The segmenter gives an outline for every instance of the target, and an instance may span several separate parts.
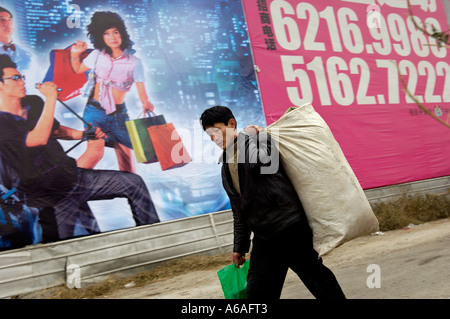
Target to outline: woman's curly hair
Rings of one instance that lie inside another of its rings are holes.
[[[95,49],[101,50],[105,49],[106,53],[112,55],[112,50],[104,43],[103,36],[105,31],[111,28],[117,28],[121,36],[122,41],[121,48],[123,50],[127,49],[132,50],[132,45],[134,44],[131,40],[126,28],[125,24],[122,18],[117,13],[106,11],[99,11],[94,13],[91,19],[91,23],[87,27],[88,34],[89,38]]]

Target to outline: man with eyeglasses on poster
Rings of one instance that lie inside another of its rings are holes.
[[[58,96],[56,83],[48,82],[38,85],[38,89],[44,97],[26,95],[24,78],[16,68],[15,63],[6,55],[0,55],[0,153],[6,163],[16,171],[20,179],[18,189],[26,195],[27,204],[34,207],[54,207],[59,239],[73,238],[77,220],[91,214],[87,201],[121,198],[127,198],[137,226],[158,223],[159,219],[154,205],[145,183],[140,176],[132,173],[109,170],[82,169],[77,167],[76,160],[66,155],[62,147],[56,139],[78,140],[84,137],[85,132],[72,129],[61,125],[54,118],[55,106]],[[95,138],[105,138],[106,134],[96,127]]]
[[[41,206],[37,203],[36,207],[24,206],[21,210],[20,206],[16,206],[14,214],[18,217],[19,223],[15,225],[14,230],[10,229],[6,234],[2,231],[0,235],[2,239],[0,246],[0,250],[7,248],[18,248],[27,244],[34,244],[42,242],[51,242],[59,239],[54,210],[51,206],[46,204]],[[0,191],[11,193],[23,205],[26,201],[26,195],[18,189],[20,181],[19,174],[13,169],[11,164],[4,160],[0,153]],[[81,224],[87,233],[91,234],[100,232],[97,222],[86,203],[82,208],[86,213],[79,218]],[[5,83],[8,79],[18,83],[17,86],[22,91],[21,85],[26,83],[26,79],[25,75],[19,74],[15,74],[9,77],[0,78],[0,82]],[[39,97],[32,95],[28,95],[20,101],[22,105],[39,103]],[[8,210],[8,206],[3,207],[3,214],[9,214]],[[13,62],[5,58],[8,55],[0,55],[13,66]],[[28,113],[28,117],[32,114],[37,114],[33,111]],[[75,130],[67,129],[67,132],[76,132]]]

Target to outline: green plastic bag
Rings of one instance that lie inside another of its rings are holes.
[[[235,264],[228,265],[218,271],[217,273],[224,293],[225,299],[246,299],[247,278],[249,266],[249,262],[248,260],[238,269]]]

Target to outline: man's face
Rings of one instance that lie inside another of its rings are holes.
[[[228,146],[232,144],[236,135],[236,123],[234,119],[230,119],[227,126],[223,123],[216,123],[212,126],[206,127],[205,132],[209,135],[211,140],[218,146],[223,150],[226,150]]]
[[[3,79],[3,83],[0,84],[0,89],[2,93],[9,97],[16,97],[21,98],[26,95],[25,84],[24,80],[20,78],[21,74],[17,69],[13,68],[6,68],[2,70],[4,71]]]
[[[9,37],[13,34],[14,30],[13,20],[12,19],[10,14],[6,12],[0,12],[0,35]]]

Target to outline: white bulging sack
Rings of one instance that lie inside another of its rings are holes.
[[[314,248],[321,257],[338,246],[354,238],[376,232],[379,228],[378,221],[359,182],[327,124],[315,110],[312,105],[308,103],[300,107],[292,107],[278,120],[267,127],[267,131],[278,146],[281,162],[297,193],[303,205],[310,226],[313,232],[313,242]]]

